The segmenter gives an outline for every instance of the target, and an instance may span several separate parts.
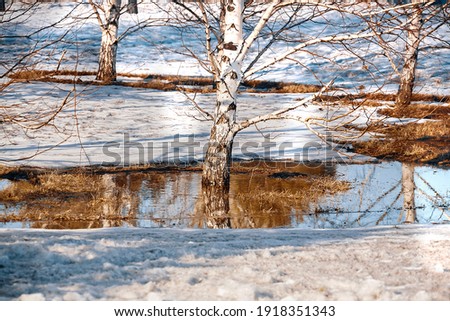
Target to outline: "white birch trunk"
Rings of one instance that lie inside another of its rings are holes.
[[[218,55],[219,73],[216,85],[216,105],[214,115],[214,123],[211,129],[209,143],[204,162],[202,180],[204,201],[207,215],[211,218],[209,227],[221,228],[230,226],[229,214],[229,206],[230,170],[231,165],[233,140],[236,133],[234,129],[236,122],[237,91],[242,79],[242,61],[237,59],[243,44],[243,18],[244,0],[227,0],[224,5],[224,14],[221,21],[224,42],[220,46]]]
[[[409,164],[402,164],[402,189],[404,201],[403,206],[403,210],[405,213],[405,223],[414,223],[416,220],[415,192],[414,171],[414,166]]]
[[[116,63],[118,40],[118,30],[121,4],[121,0],[104,0],[105,22],[102,28],[102,35],[100,52],[99,57],[99,66],[96,79],[107,82],[116,81]]]
[[[422,26],[422,10],[418,8],[413,11],[410,24],[407,31],[407,41],[405,51],[404,63],[401,74],[400,84],[396,99],[395,106],[398,108],[404,108],[410,105],[415,81],[415,74],[420,42],[420,30]]]

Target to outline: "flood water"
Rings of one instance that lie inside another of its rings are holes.
[[[450,170],[432,167],[414,166],[393,162],[376,164],[320,166],[315,168],[302,168],[275,175],[259,171],[231,175],[230,215],[232,228],[272,228],[283,227],[328,228],[362,227],[380,225],[404,224],[413,222],[425,224],[450,222]],[[13,181],[5,179],[0,180],[0,228],[30,228],[69,229],[111,227],[163,227],[206,228],[208,219],[202,214],[201,187],[201,173],[189,171],[152,171],[148,172],[111,173],[90,175],[84,174],[47,174]]]

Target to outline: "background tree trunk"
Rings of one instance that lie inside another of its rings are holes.
[[[128,0],[128,4],[127,9],[128,13],[133,14],[138,14],[138,7],[137,0]]]
[[[217,99],[214,115],[214,123],[211,130],[208,148],[204,160],[202,180],[202,193],[204,200],[206,216],[211,218],[210,227],[219,228],[230,227],[229,210],[230,171],[232,156],[232,147],[235,134],[234,127],[236,123],[237,90],[242,79],[242,63],[236,59],[243,44],[243,36],[242,32],[244,1],[240,0],[229,0],[222,3],[224,13],[221,19],[221,27],[224,41],[219,47],[219,52],[216,56],[220,59],[219,63],[220,75],[215,77],[218,81],[216,89]]]
[[[404,64],[401,73],[400,84],[396,99],[395,106],[398,108],[404,108],[410,105],[415,81],[415,74],[420,42],[420,30],[422,26],[422,11],[420,8],[416,8],[412,13],[410,25],[407,28],[407,40],[405,50]]]
[[[6,10],[5,1],[6,0],[0,0],[0,11],[4,11]]]
[[[102,37],[99,58],[99,66],[96,79],[107,82],[115,81],[117,76],[116,73],[116,63],[118,40],[118,30],[120,14],[121,0],[106,0],[104,5],[106,22],[102,29]]]
[[[415,192],[414,171],[414,166],[409,164],[402,164],[402,189],[404,200],[403,209],[405,213],[405,223],[414,223],[416,220]]]

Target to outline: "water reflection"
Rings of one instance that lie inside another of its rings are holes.
[[[378,164],[322,166],[311,169],[297,168],[270,174],[263,170],[232,175],[231,184],[229,225],[233,228],[260,228],[293,227],[326,228],[368,226],[385,224],[445,222],[450,220],[450,170],[395,163]],[[205,228],[214,225],[210,217],[204,217],[202,199],[199,195],[202,174],[198,172],[155,172],[110,173],[93,175],[81,174],[44,174],[25,180],[11,181],[2,179],[0,191],[0,218],[3,227],[48,228],[55,229],[64,228],[68,229],[135,226],[142,227],[176,227]]]
[[[340,178],[351,182],[353,187],[346,193],[334,195],[333,197],[326,197],[322,202],[320,210],[329,215],[322,215],[317,219],[309,220],[307,225],[315,228],[351,227],[400,224],[405,223],[435,223],[450,222],[450,170],[439,168],[417,166],[393,162],[389,163],[357,165],[338,165],[336,171]]]
[[[302,220],[303,215],[309,213],[310,204],[317,202],[324,195],[334,193],[338,190],[347,189],[347,184],[343,182],[337,182],[333,179],[334,167],[319,166],[312,168],[297,165],[296,167],[278,168],[279,172],[270,174],[262,172],[231,175],[230,212],[230,216],[225,224],[223,217],[217,218],[206,217],[202,214],[208,211],[203,210],[202,198],[198,198],[195,214],[195,218],[191,223],[191,227],[220,227],[226,224],[232,228],[270,228],[290,226]],[[272,163],[271,170],[276,165]]]
[[[416,208],[415,201],[415,191],[416,189],[414,175],[414,166],[410,164],[402,164],[402,188],[401,193],[397,194],[400,195],[403,193],[403,210],[405,219],[404,222],[407,223],[412,223],[416,222],[417,218]]]

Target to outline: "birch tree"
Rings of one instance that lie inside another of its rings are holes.
[[[93,0],[89,0],[96,16],[102,33],[100,50],[99,55],[99,65],[96,79],[107,82],[115,81],[117,76],[116,67],[118,40],[119,19],[121,14],[121,0],[103,0],[101,5],[94,3]]]
[[[136,24],[125,29],[123,32],[119,33],[119,26],[120,18],[124,13],[133,14],[138,14],[138,6],[141,1],[135,0],[127,0],[127,2],[120,0],[102,0],[98,3],[93,0],[88,0],[93,10],[102,34],[97,75],[96,79],[105,82],[111,82],[116,80],[117,76],[116,66],[117,62],[117,54],[119,42],[132,33],[137,31],[159,23],[164,23],[165,19],[149,17],[140,21],[137,19]],[[158,1],[149,1],[152,3]]]
[[[400,83],[395,102],[395,106],[400,109],[404,108],[410,105],[415,84],[416,71],[421,44],[425,38],[432,36],[440,27],[448,23],[448,17],[443,13],[448,7],[447,1],[419,1],[411,8],[404,9],[409,23],[405,28],[406,37],[405,42],[405,46],[403,54],[403,62],[400,74]],[[428,26],[425,25],[428,21]],[[435,23],[429,23],[431,21]]]
[[[422,8],[416,7],[412,9],[410,22],[409,26],[406,26],[407,39],[404,54],[404,62],[400,76],[400,83],[395,103],[397,108],[403,108],[410,105],[415,81],[415,78],[420,41],[421,40],[420,35],[423,23],[422,20]]]
[[[410,105],[416,81],[416,71],[422,43],[429,38],[439,42],[442,39],[437,39],[433,36],[440,28],[448,24],[448,5],[447,1],[429,1],[425,0],[407,1],[390,0],[388,4],[382,4],[383,9],[393,4],[399,4],[398,9],[389,11],[383,21],[370,21],[374,28],[390,28],[396,24],[400,27],[394,29],[390,38],[378,38],[379,45],[383,47],[388,58],[399,79],[399,86],[396,97],[395,106],[400,110]],[[398,51],[396,43],[401,43],[404,47]],[[408,5],[402,5],[405,1]],[[399,63],[395,57],[399,57]]]
[[[275,119],[295,119],[309,126],[317,120],[313,117],[294,117],[290,112],[308,104],[329,88],[332,82],[325,84],[320,92],[310,96],[291,106],[249,119],[238,121],[236,115],[238,107],[239,86],[245,80],[281,62],[291,61],[296,64],[295,54],[315,45],[324,43],[333,44],[344,44],[361,39],[368,39],[379,35],[377,31],[364,28],[349,32],[328,33],[303,39],[296,39],[289,33],[287,42],[295,44],[268,58],[267,54],[274,43],[283,37],[283,33],[290,30],[290,26],[298,26],[301,20],[298,15],[305,8],[309,8],[310,18],[323,15],[327,12],[333,12],[338,14],[358,16],[368,14],[373,14],[371,4],[357,8],[340,3],[336,5],[328,3],[286,0],[282,1],[271,1],[265,4],[253,4],[257,7],[252,7],[252,1],[236,0],[222,0],[208,7],[201,1],[196,1],[194,5],[185,2],[175,1],[176,5],[186,14],[204,25],[206,57],[209,61],[203,62],[201,56],[197,56],[201,63],[206,66],[213,75],[216,83],[216,104],[213,112],[208,112],[196,104],[197,109],[212,122],[209,141],[204,159],[202,179],[202,190],[206,215],[213,219],[212,227],[228,227],[230,175],[233,141],[238,132],[253,125]],[[264,32],[269,35],[269,40],[259,50],[254,48],[256,40]],[[267,33],[268,24],[280,15],[276,14],[283,14],[284,23],[277,29],[273,23]],[[325,116],[320,119],[330,123],[336,120]],[[244,31],[244,22],[248,28]]]

